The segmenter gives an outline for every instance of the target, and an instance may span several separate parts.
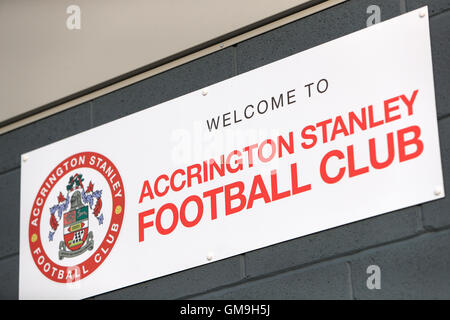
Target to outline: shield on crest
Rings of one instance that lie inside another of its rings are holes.
[[[83,206],[83,207],[70,211],[64,214],[64,241],[68,249],[72,251],[76,251],[82,247],[87,238],[89,226],[88,211],[88,206]]]

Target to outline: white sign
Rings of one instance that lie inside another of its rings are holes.
[[[181,97],[36,150],[23,156],[21,174],[20,298],[84,298],[327,229],[395,210],[444,197],[435,103],[427,9],[422,8]]]

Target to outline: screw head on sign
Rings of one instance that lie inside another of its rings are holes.
[[[437,196],[441,195],[442,193],[442,189],[438,186],[436,186],[434,190],[434,194]]]
[[[208,92],[205,88],[203,91],[202,89],[202,95],[205,96],[209,93]]]
[[[22,154],[22,158],[23,162],[26,162],[29,158],[28,154],[24,154],[23,156]]]
[[[213,258],[214,257],[212,252],[210,252],[206,255],[208,256],[206,257],[208,261],[211,261]]]
[[[423,17],[427,16],[426,15],[425,11],[420,11],[419,13],[419,17],[423,18]]]

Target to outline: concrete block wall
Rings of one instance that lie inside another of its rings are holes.
[[[448,196],[443,199],[404,209],[278,244],[97,296],[92,299],[404,299],[450,299],[450,201]],[[18,299],[20,176],[20,154],[204,87],[366,27],[367,14],[366,10],[369,5],[379,5],[383,21],[424,5],[429,5],[433,62],[441,151],[445,185],[450,185],[450,0],[350,0],[338,5],[160,74],[0,136],[0,299]],[[381,289],[368,290],[366,282],[369,275],[366,271],[369,265],[378,265],[381,271]]]

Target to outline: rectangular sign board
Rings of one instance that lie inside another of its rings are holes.
[[[410,206],[445,197],[440,157],[427,8],[422,8],[172,100],[22,155],[19,295],[21,299],[75,299],[87,297],[152,279],[320,231]]]

